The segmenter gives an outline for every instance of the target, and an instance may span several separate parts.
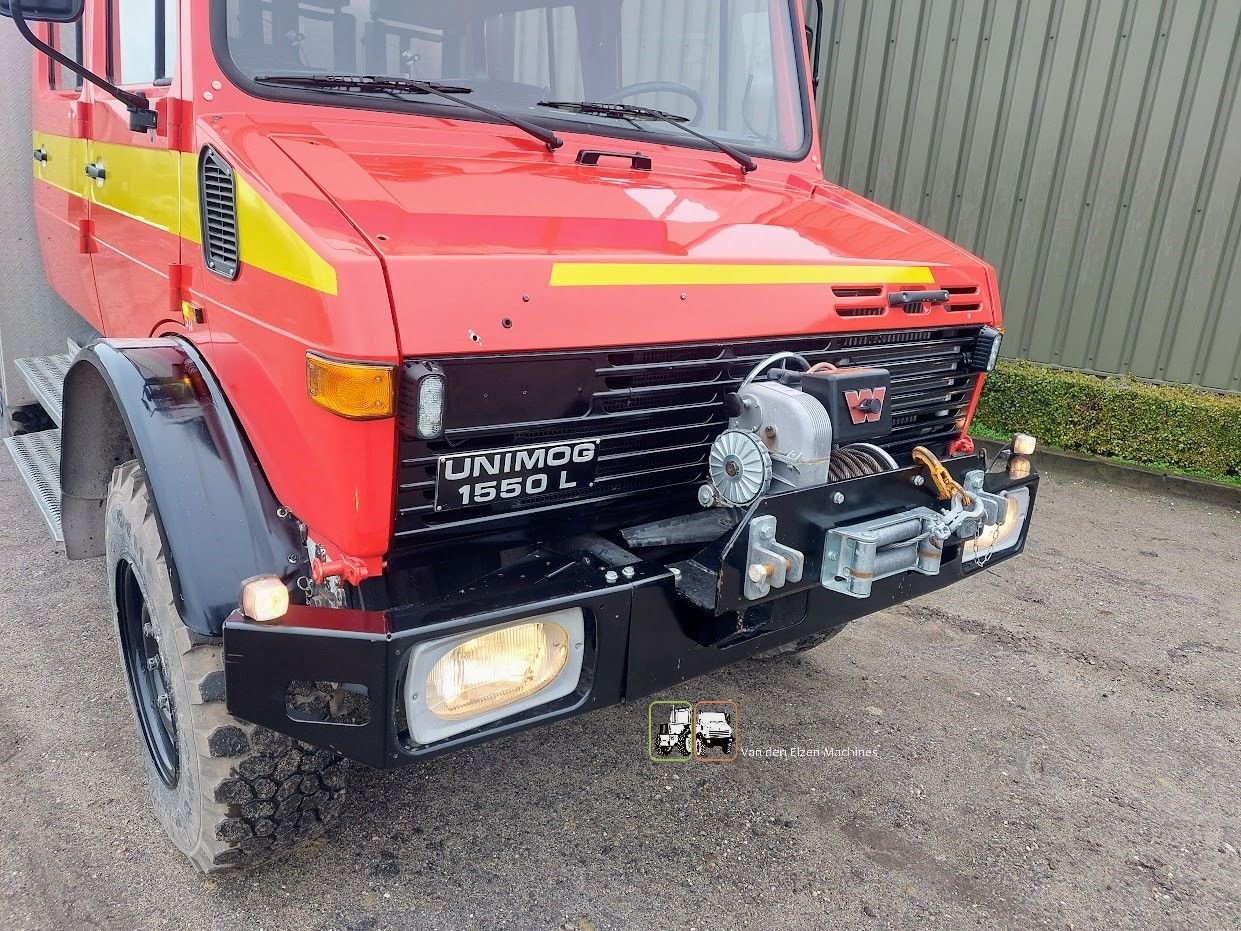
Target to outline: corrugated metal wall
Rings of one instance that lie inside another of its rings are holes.
[[[1007,353],[1044,363],[1241,391],[1241,102],[1241,0],[825,0],[824,81],[819,96],[827,177],[940,231],[995,264],[1001,277],[1008,330]]]

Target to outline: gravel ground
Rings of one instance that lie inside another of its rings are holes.
[[[646,705],[613,709],[390,774],[362,770],[341,822],[317,848],[250,875],[203,878],[168,846],[149,809],[105,607],[100,562],[66,564],[10,467],[0,468],[0,556],[9,568],[0,585],[0,923],[7,929],[165,928],[365,931],[394,928],[987,928],[1234,928],[1241,925],[1241,824],[1237,792],[1241,514],[1184,502],[1048,478],[1029,554],[946,592],[869,618],[811,654],[775,664],[746,663],[689,684],[666,698],[737,700],[742,750],[766,754],[717,765],[654,763],[645,758]],[[789,747],[857,751],[849,756],[781,756]]]

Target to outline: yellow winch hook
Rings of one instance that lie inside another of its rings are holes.
[[[933,453],[929,449],[919,446],[913,450],[912,457],[914,461],[925,466],[928,470],[941,500],[951,501],[954,495],[961,495],[962,507],[969,508],[973,505],[972,498]]]

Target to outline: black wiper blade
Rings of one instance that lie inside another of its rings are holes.
[[[749,155],[720,140],[689,127],[690,118],[656,109],[627,104],[584,101],[540,101],[539,106],[582,114],[614,119],[661,122],[671,125],[711,145],[737,162],[746,174],[757,170],[758,165]]]
[[[466,86],[420,81],[392,76],[331,74],[272,74],[255,76],[254,80],[258,83],[289,86],[319,87],[326,89],[352,89],[381,91],[389,89],[399,89],[414,85],[410,90],[415,93],[422,92],[426,93],[433,92],[453,95],[474,93],[472,89]]]
[[[462,95],[473,93],[473,89],[465,86],[430,82],[400,77],[368,75],[294,74],[257,75],[254,80],[258,83],[280,86],[307,87],[346,93],[379,93],[402,99],[411,94],[434,96],[449,100],[467,108],[487,115],[520,129],[544,143],[550,151],[555,151],[564,145],[563,140],[553,132],[515,116],[462,98]]]

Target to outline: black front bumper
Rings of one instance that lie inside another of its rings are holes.
[[[861,600],[823,588],[818,579],[823,536],[832,528],[934,502],[930,492],[914,482],[924,471],[915,468],[769,497],[750,510],[739,525],[693,560],[715,566],[716,596],[712,610],[691,602],[677,587],[696,583],[685,571],[599,549],[540,552],[488,576],[448,600],[376,613],[294,606],[278,626],[257,626],[236,613],[224,624],[228,708],[233,715],[379,768],[398,766],[482,740],[596,708],[638,699],[772,647],[838,628],[859,617],[945,587],[982,568],[962,563],[959,543],[947,546],[939,575],[902,574],[875,583],[871,596]],[[571,607],[582,607],[586,620],[585,661],[577,689],[562,700],[428,746],[413,746],[403,724],[405,664],[413,645]],[[769,514],[777,516],[785,543],[803,549],[807,558],[804,579],[750,602],[740,596],[745,557],[740,530],[753,518]],[[371,712],[365,724],[328,723],[291,716],[285,695],[291,682],[344,682],[367,689]],[[986,489],[995,492],[1029,485],[1032,500],[1016,546],[989,561],[989,566],[1023,551],[1037,491],[1037,474],[1018,479],[989,474]],[[981,458],[965,457],[945,463],[957,478],[983,465]]]

